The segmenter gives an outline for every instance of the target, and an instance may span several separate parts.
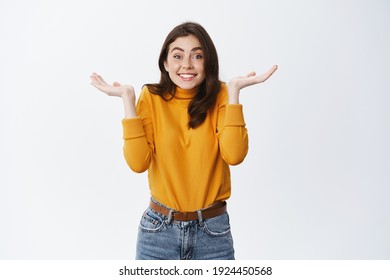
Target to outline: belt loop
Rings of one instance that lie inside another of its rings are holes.
[[[199,222],[199,226],[202,227],[203,227],[204,224],[202,215],[202,211],[201,210],[197,210],[198,218]]]
[[[171,223],[173,215],[173,210],[171,209],[169,210],[168,219],[166,220],[166,224],[169,225]]]

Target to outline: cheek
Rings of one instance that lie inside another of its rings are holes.
[[[168,63],[166,63],[165,67],[168,72],[174,72],[178,70],[179,66],[177,62],[173,61],[168,61]]]
[[[169,72],[169,64],[168,60],[165,60],[164,63],[164,67],[167,72]]]
[[[197,67],[198,74],[204,75],[204,67],[203,62],[201,65],[200,63]]]
[[[202,61],[198,61],[196,64],[196,66],[199,72],[200,71],[204,71],[204,62]]]
[[[168,74],[171,81],[176,81],[177,78],[176,75],[173,71],[169,71]]]

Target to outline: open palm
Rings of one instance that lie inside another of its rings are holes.
[[[110,96],[114,96],[121,97],[125,94],[130,94],[135,96],[133,87],[129,85],[122,85],[118,82],[114,82],[113,85],[108,84],[101,76],[95,73],[94,73],[90,76],[91,80],[91,85],[92,85],[101,91],[105,93]]]
[[[265,81],[278,69],[277,65],[272,66],[267,72],[262,75],[258,75],[257,76],[255,72],[252,72],[246,75],[247,76],[242,76],[236,77],[230,80],[229,85],[229,87],[239,91],[240,90],[246,87],[264,82]]]

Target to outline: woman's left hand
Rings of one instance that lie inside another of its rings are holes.
[[[228,83],[229,95],[229,103],[234,104],[234,103],[238,103],[238,98],[240,90],[246,87],[264,82],[278,69],[277,65],[272,66],[267,72],[262,75],[256,75],[255,71],[250,73],[245,76],[236,77],[230,80],[229,85]]]

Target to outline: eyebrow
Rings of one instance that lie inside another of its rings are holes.
[[[173,52],[175,50],[180,50],[178,51],[184,52],[184,49],[183,49],[179,47],[175,47],[170,51]],[[191,52],[197,51],[198,50],[202,50],[202,48],[200,47],[196,47],[192,49]]]

